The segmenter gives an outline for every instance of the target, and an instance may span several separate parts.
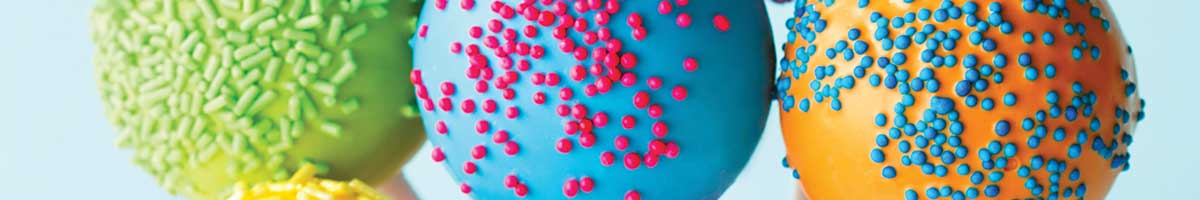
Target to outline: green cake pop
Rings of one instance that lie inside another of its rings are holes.
[[[182,194],[193,199],[212,199],[226,196],[234,183],[241,181],[249,183],[284,180],[303,164],[314,164],[321,169],[321,176],[338,180],[358,179],[375,185],[392,176],[424,141],[416,116],[408,72],[411,67],[411,50],[406,43],[414,30],[414,18],[419,2],[405,0],[100,0],[92,13],[92,38],[96,47],[94,62],[98,84],[107,115],[119,132],[118,147],[134,150],[133,162],[156,177],[159,184],[173,194]]]

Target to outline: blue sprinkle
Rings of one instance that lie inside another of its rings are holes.
[[[1014,106],[1017,100],[1015,94],[1014,94],[1010,92],[1004,95],[1002,99],[1004,104],[1007,106]]]
[[[1005,136],[1009,133],[1010,129],[1010,125],[1008,121],[1004,120],[999,120],[994,126],[994,132],[999,136]]]
[[[1037,79],[1038,77],[1038,73],[1037,69],[1030,67],[1025,69],[1024,75],[1026,79],[1032,81]]]
[[[1056,69],[1055,65],[1051,64],[1049,64],[1045,67],[1044,71],[1046,77],[1049,78],[1055,78],[1056,76]]]
[[[882,147],[886,147],[889,143],[889,141],[886,135],[882,134],[878,134],[876,138],[876,142],[877,146]]]
[[[895,168],[891,166],[885,166],[882,171],[882,176],[889,179],[894,178],[897,174],[897,172]]]
[[[1052,34],[1049,32],[1044,32],[1042,36],[1043,43],[1047,45],[1051,45],[1053,44],[1055,39],[1054,38],[1053,34]]]
[[[997,196],[999,194],[1000,190],[998,186],[994,185],[987,185],[984,190],[984,194],[988,197],[993,198]]]
[[[1017,152],[1017,146],[1011,143],[1007,143],[1003,148],[1003,152],[1005,157],[1014,157]]]
[[[870,153],[870,159],[875,162],[877,163],[881,163],[885,160],[885,156],[883,152],[880,149],[876,148],[877,149],[872,149],[872,151]]]
[[[919,196],[918,196],[917,192],[912,189],[909,189],[905,191],[905,199],[908,200],[918,200]]]

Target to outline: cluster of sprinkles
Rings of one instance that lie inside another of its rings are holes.
[[[179,176],[185,171],[193,170],[219,156],[229,158],[224,172],[233,177],[263,171],[272,172],[275,180],[285,180],[290,173],[283,164],[296,140],[308,134],[326,134],[334,138],[343,135],[341,118],[358,111],[361,97],[342,94],[339,88],[354,77],[359,68],[355,61],[356,52],[348,48],[368,33],[367,22],[389,16],[389,0],[327,2],[318,0],[280,1],[201,1],[114,1],[99,5],[93,16],[93,40],[97,42],[96,63],[100,88],[109,117],[119,128],[118,146],[136,149],[134,162],[158,177],[157,181],[171,192],[195,193],[199,185]],[[319,161],[309,160],[323,170],[329,169]]]
[[[488,12],[485,24],[469,25],[466,31],[446,34],[467,34],[468,39],[439,45],[448,45],[452,56],[462,59],[462,75],[470,81],[428,80],[421,69],[434,66],[418,66],[410,75],[420,107],[427,113],[442,113],[438,115],[423,115],[434,122],[432,137],[446,137],[452,134],[475,134],[483,142],[473,146],[467,155],[452,155],[435,146],[431,158],[437,162],[448,161],[450,156],[470,157],[461,163],[445,163],[469,177],[483,169],[478,161],[492,156],[501,159],[522,156],[523,147],[536,146],[550,148],[565,157],[595,157],[596,164],[608,167],[620,167],[631,171],[654,168],[664,161],[678,157],[682,146],[670,140],[670,121],[663,117],[667,111],[660,104],[688,100],[689,88],[668,77],[634,73],[638,67],[664,67],[662,66],[639,66],[640,53],[624,49],[624,45],[642,41],[656,30],[672,28],[689,29],[711,28],[723,33],[734,27],[726,16],[719,14],[706,16],[694,15],[686,11],[690,0],[663,0],[655,2],[658,12],[644,13],[622,11],[625,4],[615,0],[537,0],[477,2],[473,0],[432,0],[434,10],[426,15],[447,15],[454,12]],[[517,133],[498,125],[497,121],[520,121],[523,111],[550,107],[562,120],[561,127],[550,128],[548,132]],[[513,191],[513,197],[524,198],[533,191],[555,191],[559,188],[532,188],[523,177],[532,175],[513,172],[506,172],[503,183],[472,183],[464,180],[460,185],[460,192],[471,193],[473,185],[500,184]],[[561,197],[570,198],[588,194],[605,181],[595,176],[573,175],[562,178]],[[621,89],[637,89],[625,104],[586,105],[579,100],[608,94]],[[676,67],[682,75],[702,70],[702,60],[695,58],[680,58]],[[517,139],[528,134],[547,134],[561,137],[552,143],[520,143]],[[562,66],[537,66],[532,63],[556,56],[565,56],[575,61]],[[644,21],[653,18],[667,17],[673,19],[675,27],[648,27]],[[418,24],[416,42],[424,42],[430,28],[441,24]],[[640,111],[636,113],[620,113],[600,109],[616,105],[629,106]],[[628,200],[641,199],[641,194],[637,188],[628,188],[623,197]],[[473,123],[474,130],[451,130],[449,123]],[[598,148],[609,149],[593,156],[575,152],[580,148]],[[632,134],[653,134],[650,141],[634,141]],[[693,20],[712,20],[712,27],[697,27]],[[613,126],[621,130],[606,133],[598,129]],[[469,120],[447,120],[449,116],[466,116]],[[540,43],[549,37],[556,43]],[[618,14],[628,17],[617,19]],[[671,98],[650,98],[654,96]]]
[[[826,108],[836,113],[844,108],[842,94],[875,92],[889,101],[899,98],[891,108],[874,113],[854,113],[845,116],[864,119],[860,126],[877,127],[877,133],[852,133],[875,135],[862,156],[879,167],[878,178],[892,181],[943,180],[930,183],[915,184],[895,197],[908,199],[1030,198],[1035,199],[1081,198],[1087,194],[1088,184],[1111,184],[1093,182],[1085,175],[1114,175],[1130,168],[1127,148],[1132,142],[1132,131],[1136,123],[1144,118],[1144,101],[1137,96],[1135,80],[1132,76],[1131,48],[1125,45],[1102,11],[1103,2],[1088,0],[1027,0],[1002,2],[985,0],[871,1],[798,0],[795,5],[795,17],[787,20],[788,42],[783,48],[790,54],[780,61],[781,76],[777,81],[779,103],[785,113],[799,114]],[[848,20],[840,14],[859,9],[870,15]],[[783,166],[794,168],[784,158]],[[797,178],[801,175],[793,169],[792,176]]]

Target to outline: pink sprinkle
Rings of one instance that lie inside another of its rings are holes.
[[[576,46],[573,40],[563,40],[559,42],[559,47],[561,51],[566,52],[570,52],[574,50]]]
[[[414,88],[416,95],[420,98],[425,99],[429,97],[428,94],[427,89],[422,85],[417,85]]]
[[[418,36],[421,38],[425,38],[427,34],[428,30],[428,25],[422,25],[420,29],[418,31]]]
[[[648,111],[648,115],[652,118],[656,119],[662,116],[662,109],[660,105],[656,104],[652,104],[654,105],[650,105]]]
[[[641,165],[641,159],[642,159],[640,155],[634,152],[629,152],[624,155],[624,165],[627,169],[632,170],[633,170],[637,168]]]
[[[608,13],[605,13],[601,12],[594,15],[594,22],[595,20],[597,24],[601,25],[605,25],[609,22],[610,16]]]
[[[687,72],[693,72],[698,68],[698,64],[696,60],[693,58],[686,58],[683,64],[684,68]]]
[[[687,6],[689,4],[690,0],[674,0],[677,2],[675,3],[679,5],[680,6]]]
[[[600,93],[605,94],[611,90],[612,86],[612,81],[609,79],[605,77],[600,77],[602,78],[597,79],[593,85],[594,85],[598,88]]]
[[[444,111],[450,111],[452,108],[453,104],[451,99],[447,97],[443,97],[439,99],[439,107]]]
[[[532,77],[531,82],[535,85],[542,85],[546,80],[546,75],[540,72],[535,72]]]
[[[611,38],[612,34],[611,30],[605,27],[601,27],[601,28],[597,30],[598,39],[601,40],[608,40]]]
[[[597,42],[599,37],[596,32],[588,31],[590,32],[585,32],[583,35],[583,40],[585,43],[590,45],[595,43]]]
[[[450,82],[446,81],[447,82],[443,82],[440,86],[441,91],[443,95],[453,95],[455,92],[456,88],[454,84]]]
[[[526,37],[531,38],[535,37],[537,36],[539,32],[537,28],[535,26],[531,25],[527,25],[524,29],[523,32]]]
[[[558,152],[563,153],[567,153],[571,151],[573,146],[570,140],[566,138],[559,139],[556,143],[555,147]]]
[[[597,93],[599,89],[593,84],[588,84],[590,85],[586,85],[584,89],[584,94],[589,97],[595,96]]]
[[[475,128],[477,132],[477,133],[481,134],[486,133],[489,129],[490,131],[490,124],[485,120],[479,120],[476,125]]]
[[[478,39],[482,37],[482,28],[478,26],[472,26],[468,31],[469,36],[473,38]]]
[[[559,116],[565,117],[566,116],[569,114],[570,114],[570,108],[565,104],[559,104],[555,109],[556,113]]]
[[[659,140],[656,139],[651,141],[648,145],[649,153],[651,154],[655,154],[664,153],[667,149],[667,145],[663,142]]]
[[[646,167],[651,168],[653,168],[658,164],[659,160],[659,155],[657,154],[647,154],[644,158],[644,162]]]
[[[487,113],[494,113],[496,109],[497,105],[495,101],[491,99],[486,99],[488,100],[485,100],[483,105],[482,106],[483,110]]]
[[[476,107],[474,101],[470,99],[465,99],[461,105],[461,110],[465,113],[473,113]]]
[[[539,105],[541,105],[545,103],[546,97],[544,93],[540,91],[539,91],[535,93],[533,97],[533,102]]]
[[[671,3],[667,0],[663,0],[659,3],[658,8],[658,10],[660,14],[669,14],[673,9],[673,7]]]
[[[641,27],[643,22],[642,16],[638,13],[634,12],[627,17],[627,24],[631,27]]]
[[[621,84],[626,87],[631,87],[636,84],[637,80],[637,76],[635,74],[631,73],[624,73],[621,77]]]
[[[609,51],[614,52],[618,52],[622,50],[623,44],[620,40],[616,39],[610,39],[606,40],[605,48]],[[634,57],[634,61],[636,61],[636,57]],[[630,53],[625,53],[628,54]]]
[[[551,26],[555,22],[556,18],[553,14],[547,11],[542,11],[537,21],[540,25],[545,26]]]
[[[719,14],[713,18],[714,25],[718,30],[724,32],[729,30],[730,26],[730,22],[726,16]]]
[[[635,67],[638,63],[638,58],[634,55],[630,53],[625,53],[621,55],[621,62],[622,66],[626,69],[631,69]]]
[[[588,111],[587,107],[581,104],[575,104],[572,108],[571,113],[575,119],[582,120],[587,117]]]
[[[539,45],[536,45],[532,47],[531,57],[538,59],[542,58],[544,55],[544,49],[543,47]]]
[[[600,160],[602,165],[608,167],[606,166],[610,166],[614,164],[615,157],[613,153],[608,151],[603,151],[605,152],[601,153]]]
[[[528,71],[529,71],[529,60],[522,60],[517,62],[517,69],[520,69],[521,72]],[[521,47],[519,43],[517,47],[519,48]]]
[[[439,10],[443,10],[446,8],[447,4],[447,0],[436,0],[435,3],[435,7]]]
[[[580,130],[586,133],[590,133],[593,131],[594,127],[592,122],[588,119],[584,118],[580,118]]]
[[[565,134],[569,135],[573,135],[579,131],[579,123],[575,121],[568,121],[563,124],[563,129]]]
[[[665,137],[668,131],[668,127],[667,126],[664,122],[660,121],[656,122],[652,125],[652,132],[656,137],[660,138]]]
[[[581,190],[586,193],[590,193],[594,187],[594,180],[588,176],[582,176],[579,181],[579,185]]]
[[[461,7],[465,10],[472,10],[475,4],[474,0],[463,0],[461,3]]]
[[[680,149],[678,145],[673,142],[670,142],[665,145],[667,145],[667,149],[665,153],[665,155],[669,158],[674,158],[678,156]]]
[[[618,150],[623,151],[627,149],[629,144],[629,138],[622,135],[619,136],[617,136],[614,140],[614,145]]]
[[[569,89],[571,88],[563,87],[565,88],[560,88],[559,95],[560,99],[565,101],[566,100],[570,100],[573,96],[573,90]]]
[[[620,7],[620,6],[619,2],[614,0],[609,0],[611,1],[607,1],[605,5],[606,12],[615,14],[616,13],[619,11]]]
[[[692,23],[692,17],[687,13],[680,13],[676,18],[676,25],[682,28],[689,28]]]
[[[629,130],[633,128],[636,124],[636,120],[633,116],[629,115],[626,115],[622,117],[621,122],[624,129]]]
[[[410,77],[409,77],[412,84],[417,85],[423,85],[421,70],[417,69],[413,69],[410,73]]]
[[[569,75],[571,79],[577,82],[581,81],[586,77],[587,73],[586,69],[581,65],[576,65],[570,69],[568,76]]]
[[[640,91],[636,93],[635,94],[633,98],[633,103],[637,109],[643,109],[647,107],[650,101],[650,98],[648,93],[644,91]]]
[[[583,13],[589,11],[590,9],[587,5],[585,1],[577,1],[575,2],[574,2],[573,6],[578,13]]]
[[[662,85],[662,81],[659,77],[653,76],[647,79],[647,83],[648,87],[652,89],[652,90],[656,90],[660,88]]]
[[[631,33],[633,38],[638,41],[644,40],[647,34],[647,32],[645,28],[643,27],[635,27]]]
[[[592,120],[594,124],[598,127],[604,127],[608,124],[609,119],[607,114],[603,112],[597,112],[597,113],[593,115]]]
[[[432,111],[434,110],[434,106],[433,102],[429,99],[422,99],[422,107],[427,111]]]
[[[487,152],[487,148],[482,145],[478,145],[474,147],[471,152],[472,157],[477,160],[481,159],[486,156]]]
[[[494,133],[492,138],[494,143],[500,144],[508,141],[509,139],[509,133],[505,130],[500,130],[495,133]]]
[[[441,162],[445,160],[445,155],[441,149],[440,147],[434,147],[433,151],[432,149],[431,157],[434,162]]]
[[[558,1],[560,2],[555,2],[555,3],[552,8],[552,11],[557,15],[564,15],[566,12],[568,8],[567,4],[564,2]]]
[[[472,189],[468,184],[464,183],[463,182],[460,186],[460,192],[462,192],[464,194],[469,194],[472,190]]]
[[[633,190],[631,190],[626,193],[624,200],[641,200],[640,194],[637,192]]]
[[[448,129],[446,124],[444,121],[440,121],[440,119],[435,125],[435,130],[440,134],[444,135],[448,133]]]
[[[566,181],[563,186],[563,191],[565,196],[569,198],[572,198],[576,196],[579,191],[579,183],[576,179],[572,178]]]
[[[598,76],[602,75],[605,69],[603,65],[596,63],[587,68],[589,69],[588,70],[591,75]]]
[[[515,94],[516,95],[514,90],[510,88],[505,88],[502,94],[503,98],[507,100],[511,100],[515,98]]]
[[[519,116],[519,110],[514,106],[510,106],[506,108],[505,112],[505,116],[510,119],[514,119]]]
[[[672,91],[672,95],[676,101],[682,101],[686,99],[688,95],[688,93],[687,89],[682,86],[675,86]]]
[[[514,187],[514,193],[519,197],[524,197],[526,196],[528,192],[528,188],[527,187],[525,184],[519,184]]]
[[[515,175],[511,174],[509,175],[507,175],[503,181],[504,186],[507,188],[512,188],[518,185],[519,184],[519,180],[518,179]]]
[[[591,147],[595,144],[596,140],[595,135],[591,133],[585,132],[586,133],[581,133],[579,139],[580,145],[585,148],[589,148]]]
[[[490,31],[493,33],[498,33],[503,30],[504,26],[502,22],[497,19],[491,19],[488,24],[489,31]]]
[[[477,168],[476,164],[470,161],[466,161],[464,164],[463,169],[466,174],[473,174],[476,172]]]
[[[588,22],[586,18],[579,18],[581,19],[577,19],[573,25],[573,27],[577,32],[581,32],[586,31],[589,26]]]
[[[514,29],[510,28],[506,29],[505,29],[502,35],[505,40],[511,42],[517,39],[517,33]]]
[[[572,55],[576,58],[577,61],[582,61],[586,59],[588,55],[587,56],[588,53],[586,49],[584,48],[576,48]]]
[[[512,156],[519,152],[520,148],[519,148],[518,144],[512,141],[509,141],[505,143],[505,146],[504,151],[506,155]]]
[[[555,72],[550,72],[546,75],[547,77],[546,81],[547,85],[552,86],[557,86],[560,81],[560,76]]]

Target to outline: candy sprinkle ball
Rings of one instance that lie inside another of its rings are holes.
[[[269,199],[282,200],[305,199],[336,200],[382,200],[387,199],[384,195],[365,183],[358,180],[353,180],[349,182],[344,182],[328,180],[316,178],[317,168],[313,165],[303,165],[287,182],[279,183],[262,183],[250,186],[244,182],[239,182],[236,186],[235,192],[227,199],[232,200],[262,200]]]
[[[370,184],[377,184],[392,176],[417,149],[423,141],[407,74],[411,65],[411,52],[406,43],[415,30],[416,2],[397,0],[330,1],[326,0],[273,0],[251,1],[168,0],[158,1],[120,0],[100,0],[91,15],[92,39],[96,47],[94,62],[99,91],[108,117],[119,133],[116,146],[133,150],[133,162],[154,176],[159,184],[169,192],[197,199],[215,199],[229,194],[228,188],[240,180],[249,184],[283,180],[303,163],[312,163],[329,169],[328,178],[339,180],[358,179]]]
[[[787,166],[792,168],[811,199],[1104,199],[1119,173],[1131,168],[1129,150],[1137,124],[1145,117],[1144,101],[1138,92],[1132,47],[1127,44],[1106,0],[860,0],[854,1],[796,0],[792,17],[778,27],[789,32],[780,76],[777,83],[783,133],[788,147]]]

